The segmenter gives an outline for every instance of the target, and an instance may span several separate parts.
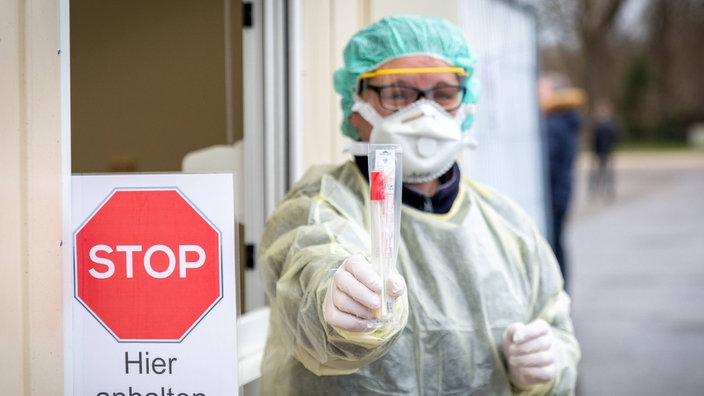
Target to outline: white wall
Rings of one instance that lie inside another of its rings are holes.
[[[8,0],[0,2],[0,131],[0,179],[3,183],[0,201],[0,250],[4,256],[0,268],[0,352],[0,395],[61,395],[63,391],[63,338],[61,241],[62,237],[62,145],[60,103],[60,57],[59,1]]]
[[[294,180],[298,179],[306,169],[315,164],[342,162],[346,157],[341,151],[351,141],[340,133],[340,123],[342,116],[339,104],[339,96],[334,92],[333,81],[333,72],[342,65],[342,52],[347,41],[353,33],[366,24],[366,1],[332,0],[303,0],[300,4],[301,48],[302,54],[300,62],[301,68],[297,75],[301,80],[302,119],[301,124],[301,168],[298,174],[292,175]]]
[[[545,179],[536,87],[537,76],[536,21],[531,11],[512,2],[500,0],[474,0],[470,2],[459,2],[459,19],[461,28],[465,31],[471,47],[479,59],[475,72],[481,86],[481,93],[476,109],[476,118],[472,132],[479,142],[477,150],[466,150],[462,166],[464,172],[477,181],[493,186],[519,203],[533,219],[542,231],[546,230]]]

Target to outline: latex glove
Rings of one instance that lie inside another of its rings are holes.
[[[346,259],[333,275],[332,282],[328,289],[325,299],[324,319],[331,325],[336,328],[349,331],[358,332],[373,330],[370,324],[381,304],[381,278],[376,272],[370,263],[361,255],[353,255]],[[391,298],[397,298],[405,293],[406,287],[404,278],[398,274],[390,275],[388,292]]]
[[[504,331],[504,353],[508,363],[511,381],[520,388],[527,388],[534,385],[549,382],[556,376],[557,344],[551,327],[544,319],[538,319],[528,324],[520,323],[513,323]]]

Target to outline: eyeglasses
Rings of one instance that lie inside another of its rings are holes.
[[[361,90],[369,89],[375,92],[378,96],[382,108],[392,111],[396,111],[409,105],[424,97],[437,103],[446,111],[454,111],[460,107],[465,93],[465,87],[461,86],[447,85],[437,86],[426,90],[422,90],[414,87],[394,85],[377,86],[369,84],[364,81],[361,85]]]

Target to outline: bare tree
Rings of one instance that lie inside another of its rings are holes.
[[[655,114],[660,117],[657,121],[662,133],[666,133],[665,138],[679,138],[686,124],[704,119],[704,96],[702,88],[704,81],[701,71],[704,67],[704,1],[700,0],[669,1],[665,0],[653,0],[648,13],[649,29],[648,39],[650,50],[648,54],[653,71],[654,79]],[[679,131],[662,131],[663,128],[680,129]]]
[[[622,104],[622,115],[638,135],[633,136],[651,139],[681,139],[688,124],[704,121],[704,55],[704,0],[538,0],[537,5],[542,42],[541,57],[544,68],[566,72],[577,85],[587,90],[590,100],[606,97]],[[624,29],[622,16],[630,15],[639,6],[647,11],[637,19],[631,18],[629,28],[637,33]]]
[[[603,77],[610,66],[607,45],[610,35],[615,29],[616,19],[626,0],[580,0],[574,1],[552,0],[541,0],[538,4],[539,16],[543,29],[551,30],[562,39],[558,46],[562,54],[565,68],[576,82],[584,87],[590,97],[606,96],[608,82]],[[570,51],[579,56],[569,55]]]
[[[670,97],[668,78],[670,74],[670,69],[672,54],[670,53],[671,48],[668,44],[668,39],[671,35],[674,12],[671,0],[653,0],[650,11],[651,30],[649,39],[651,51],[650,59],[654,66],[656,91],[656,111],[663,119],[669,119],[671,114]]]
[[[601,97],[606,95],[607,91],[605,84],[600,83],[609,80],[602,78],[607,74],[606,70],[610,67],[607,49],[607,40],[614,29],[616,17],[624,4],[624,0],[580,0],[579,5],[578,23],[585,64],[584,73],[587,91],[591,97]]]

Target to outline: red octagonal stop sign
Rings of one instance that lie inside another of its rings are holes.
[[[181,341],[222,297],[220,233],[177,189],[158,190],[115,190],[74,233],[75,296],[118,341]]]

